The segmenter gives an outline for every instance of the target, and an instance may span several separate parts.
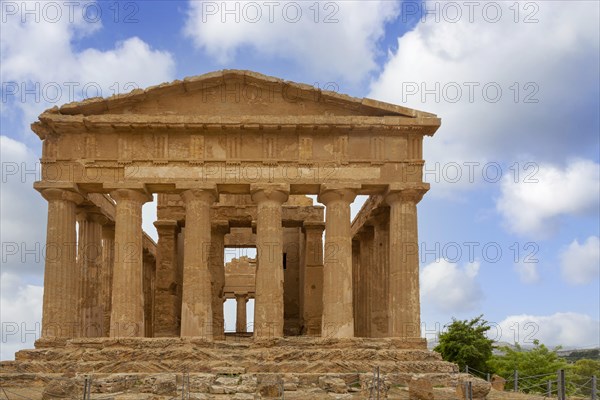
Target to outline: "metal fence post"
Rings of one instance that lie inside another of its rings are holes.
[[[487,382],[490,382],[491,378],[490,380],[491,376],[490,378],[490,373],[488,373],[487,372],[486,377]]]
[[[513,376],[514,380],[513,385],[513,391],[516,392],[518,391],[518,370],[514,370],[514,374]]]
[[[594,376],[592,376],[592,383],[591,394],[591,398],[592,400],[596,400],[597,398],[597,378],[594,374]]]
[[[562,369],[558,371],[558,399],[561,400],[566,400],[566,394],[565,375],[565,371]]]
[[[553,381],[549,380],[547,382],[547,397],[551,397],[552,393],[552,382]]]
[[[469,367],[467,364],[465,367],[465,373],[468,374],[469,374]]]
[[[83,396],[83,400],[87,400],[91,399],[91,378],[90,376],[86,376],[84,379],[84,385]]]
[[[377,400],[380,400],[380,368],[378,365],[377,370]]]

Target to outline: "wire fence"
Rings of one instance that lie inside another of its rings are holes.
[[[598,384],[596,376],[591,376],[588,380],[583,383],[568,379],[564,369],[553,372],[524,376],[520,375],[518,370],[514,370],[512,377],[501,377],[505,388],[517,392],[529,394],[540,394],[548,398],[556,398],[559,400],[565,400],[568,398],[580,398],[585,399],[598,400]],[[493,378],[499,375],[493,375],[488,372],[483,372],[472,367],[466,366],[464,372],[492,383]]]

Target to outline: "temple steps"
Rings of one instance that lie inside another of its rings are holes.
[[[245,394],[263,398],[262,392],[279,390],[285,386],[286,398],[339,398],[364,398],[377,367],[384,374],[390,387],[407,384],[413,376],[427,376],[445,386],[452,386],[459,371],[456,365],[443,361],[437,353],[428,351],[422,339],[329,339],[292,337],[294,338],[229,341],[209,341],[192,338],[132,338],[126,339],[104,338],[60,340],[38,340],[35,349],[18,351],[15,361],[0,361],[0,387],[14,389],[26,387],[41,391],[67,385],[82,387],[85,376],[94,380],[97,393],[109,393],[126,389],[125,393],[157,393],[168,386],[172,397],[187,375],[191,381],[190,391],[206,394],[205,398],[248,398]],[[124,385],[129,381],[136,382],[134,386]]]
[[[175,361],[183,361],[236,362],[247,359],[256,363],[273,362],[286,362],[302,361],[311,362],[323,360],[325,357],[330,360],[340,360],[367,361],[372,360],[401,362],[406,361],[440,361],[439,354],[421,350],[356,349],[349,354],[347,350],[334,349],[330,350],[284,348],[280,349],[245,349],[241,351],[236,349],[227,351],[220,349],[181,349],[169,350],[157,349],[145,350],[142,355],[139,350],[124,348],[84,349],[71,350],[63,349],[41,349],[22,351],[16,354],[16,361],[51,361],[56,360],[65,361],[113,361],[117,358],[122,358],[131,361],[137,360],[162,362]]]
[[[318,373],[342,373],[371,371],[377,366],[391,373],[407,372],[416,373],[451,373],[457,371],[453,365],[442,361],[433,362],[411,361],[383,361],[379,360],[363,361],[358,360],[334,361],[319,361],[271,362],[257,363],[249,361],[242,361],[234,363],[221,362],[183,361],[168,361],[160,362],[143,360],[143,361],[4,361],[0,364],[0,373],[51,373],[55,371],[85,373],[116,373],[139,372],[149,373],[154,372],[186,372],[209,373],[216,367],[233,367],[242,368],[248,373],[284,372],[307,373],[311,372]]]
[[[456,366],[442,361],[439,354],[426,350],[421,340],[375,339],[340,339],[290,338],[235,342],[206,341],[199,339],[161,338],[156,339],[140,338],[130,339],[95,338],[91,339],[55,340],[39,340],[35,349],[16,352],[16,361],[0,362],[0,372],[56,372],[64,371],[85,373],[92,372],[210,372],[215,368],[239,367],[246,372],[282,372],[370,372],[376,366],[385,367],[388,372],[403,372],[412,371],[416,373],[439,372],[453,372]]]

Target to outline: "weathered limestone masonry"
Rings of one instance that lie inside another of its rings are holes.
[[[34,185],[48,201],[47,249],[52,250],[46,260],[42,336],[36,345],[40,350],[58,347],[67,352],[87,343],[126,343],[116,340],[127,337],[129,347],[151,346],[152,340],[174,346],[179,343],[220,343],[225,346],[223,303],[227,298],[237,300],[237,333],[253,332],[255,346],[277,343],[302,349],[305,342],[288,341],[289,336],[302,336],[319,346],[328,342],[366,350],[371,343],[397,349],[416,348],[426,353],[420,330],[417,204],[430,186],[422,181],[422,137],[432,136],[442,123],[436,115],[369,99],[359,99],[247,71],[224,70],[107,98],[95,98],[46,110],[31,127],[43,142],[42,179]],[[157,245],[142,232],[141,207],[157,194]],[[256,247],[257,259],[241,259],[224,266],[226,248]],[[350,207],[358,194],[370,196],[353,222],[350,218]],[[246,302],[254,298],[254,327],[246,326]],[[350,368],[370,368],[375,364],[358,362]],[[325,206],[315,205],[307,195],[316,195]],[[219,365],[235,366],[240,360],[227,359]],[[418,372],[440,372],[423,364]],[[26,361],[29,353],[21,351],[19,358]],[[380,353],[370,353],[376,365]]]
[[[252,228],[250,245],[257,248],[254,337],[280,337],[286,334],[320,334],[327,337],[420,337],[416,205],[429,186],[422,182],[422,138],[435,132],[441,123],[435,115],[368,99],[361,100],[245,71],[222,71],[105,99],[92,99],[45,111],[31,127],[43,141],[43,179],[34,185],[49,201],[48,244],[73,242],[76,215],[80,224],[79,248],[70,248],[48,261],[43,337],[112,336],[184,336],[222,339],[224,267],[220,257],[232,227]],[[157,267],[151,279],[145,266],[142,248],[141,207],[156,192],[159,196]],[[111,282],[102,271],[102,217],[78,204],[92,196],[100,197],[114,206],[116,212],[103,224],[114,224],[114,257]],[[316,195],[326,207],[324,251],[319,250],[323,218],[313,203],[298,199],[307,194]],[[371,194],[371,200],[351,225],[349,207],[357,195]],[[108,308],[111,312],[109,333],[104,326]],[[65,327],[73,322],[83,327],[76,332]],[[285,241],[296,243],[292,251]]]

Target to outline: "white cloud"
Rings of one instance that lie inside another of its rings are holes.
[[[40,167],[38,159],[34,152],[22,143],[4,136],[0,136],[0,158],[2,162],[2,190],[0,190],[0,234],[2,238],[2,272],[8,271],[26,273],[41,276],[43,269],[43,248],[45,244],[46,222],[46,202],[38,192],[33,189],[33,182],[40,179]]]
[[[169,52],[151,49],[149,45],[137,37],[132,37],[116,43],[114,49],[100,50],[90,48],[81,50],[77,49],[77,41],[85,36],[92,35],[103,28],[100,22],[85,21],[79,5],[72,13],[72,21],[69,17],[69,6],[55,3],[57,7],[62,7],[63,17],[54,22],[43,17],[37,22],[31,17],[22,22],[20,13],[5,16],[6,20],[3,24],[0,42],[3,83],[7,85],[4,95],[7,101],[3,101],[3,106],[15,107],[23,113],[23,127],[25,133],[30,123],[37,119],[37,115],[46,108],[95,96],[107,97],[113,94],[127,92],[137,87],[144,87],[174,79],[174,60]],[[33,94],[24,95],[26,89],[33,90]]]
[[[462,267],[455,263],[452,263],[444,259],[440,259],[423,267],[421,272],[420,281],[422,302],[433,307],[442,312],[461,312],[476,309],[483,297],[483,292],[477,278],[480,266],[479,262],[468,263]]]
[[[35,339],[39,338],[41,322],[43,290],[42,286],[36,286],[25,283],[17,274],[2,272],[0,276],[0,285],[1,289],[0,298],[0,310],[2,329],[2,342],[0,348],[0,360],[14,359],[15,352],[24,348],[33,348]]]
[[[271,2],[272,8],[265,3],[246,1],[226,2],[189,1],[188,18],[184,30],[185,34],[192,39],[195,46],[204,50],[222,64],[230,63],[242,48],[251,49],[253,54],[290,60],[324,76],[336,78],[341,77],[350,81],[358,81],[377,68],[375,61],[377,42],[384,34],[384,25],[398,15],[398,1],[378,1],[365,2],[355,1],[333,2]]]
[[[492,328],[489,333],[490,338],[500,341],[511,343],[517,342],[521,344],[530,345],[537,339],[542,343],[549,346],[582,347],[600,346],[600,321],[594,319],[588,315],[572,312],[554,313],[548,316],[520,315],[509,316]]]
[[[504,222],[511,231],[522,234],[530,234],[544,236],[557,229],[560,217],[575,215],[584,215],[597,213],[600,202],[598,187],[600,183],[600,165],[590,160],[577,160],[570,163],[564,168],[557,167],[552,165],[539,165],[539,170],[532,178],[538,182],[527,182],[521,179],[516,182],[513,176],[505,176],[501,182],[501,195],[496,204],[496,208],[504,218]]]
[[[520,3],[519,23],[515,23],[514,4],[506,2],[482,2],[476,7],[470,23],[468,6],[454,3],[463,9],[459,22],[451,22],[450,9],[437,23],[434,15],[429,15],[412,30],[398,39],[398,49],[392,53],[381,74],[371,85],[370,97],[436,113],[442,118],[442,126],[433,138],[427,140],[424,149],[429,168],[435,163],[466,162],[505,162],[509,165],[516,161],[551,160],[587,152],[598,146],[598,76],[599,28],[597,23],[598,3],[555,1],[537,3],[536,23],[523,23],[523,18],[533,12]],[[462,167],[463,179],[456,183],[442,179],[432,194],[474,187],[468,180],[467,167]],[[490,16],[495,7],[501,7],[502,17],[496,24],[482,18],[482,9],[491,4]],[[430,9],[445,2],[428,1],[426,6]],[[495,88],[501,88],[502,94],[495,103]],[[483,180],[480,166],[476,173],[478,183]],[[401,12],[412,3],[405,3]],[[537,103],[525,102],[537,99]]]
[[[527,262],[523,261],[515,264],[515,269],[518,275],[521,282],[526,283],[534,283],[539,281],[540,279],[537,262]]]
[[[582,244],[575,240],[560,254],[561,266],[563,276],[570,284],[586,284],[594,282],[598,283],[598,279],[600,276],[600,239],[596,236],[591,236]]]

